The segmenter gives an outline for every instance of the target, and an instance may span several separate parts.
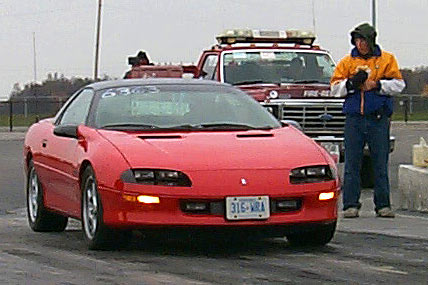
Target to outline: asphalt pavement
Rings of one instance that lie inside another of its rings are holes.
[[[148,240],[136,235],[126,248],[120,250],[100,251],[88,251],[83,241],[80,223],[74,220],[70,221],[66,231],[62,233],[35,233],[28,228],[24,209],[18,209],[5,215],[0,215],[0,284],[178,284],[406,284],[426,284],[428,263],[428,238],[421,239],[422,232],[405,232],[410,228],[428,229],[428,221],[418,216],[415,220],[399,215],[395,220],[386,220],[374,218],[371,212],[363,212],[361,218],[350,220],[341,220],[335,236],[327,246],[322,248],[300,247],[291,247],[284,239],[244,240],[200,239],[196,238],[176,239],[164,236],[154,240]]]
[[[22,166],[22,148],[25,129],[10,133],[0,128],[0,284],[328,284],[427,284],[428,252],[428,214],[398,211],[395,219],[376,218],[372,198],[372,189],[363,189],[361,198],[362,206],[359,219],[339,219],[337,232],[332,241],[324,248],[294,248],[289,246],[284,239],[273,239],[251,242],[215,240],[211,241],[190,239],[182,240],[173,240],[163,237],[155,241],[147,241],[136,234],[127,249],[115,251],[88,251],[83,241],[80,222],[72,219],[64,233],[36,233],[31,231],[27,224]],[[397,149],[391,156],[391,182],[393,198],[398,178],[394,175],[399,163],[411,162],[411,146],[418,141],[419,136],[427,134],[428,126],[394,124],[393,133],[397,138]]]

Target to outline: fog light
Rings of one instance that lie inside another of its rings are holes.
[[[323,201],[325,200],[329,200],[333,198],[334,198],[334,192],[329,192],[325,193],[320,193],[319,196],[319,200]]]
[[[155,204],[160,203],[159,197],[151,196],[141,195],[137,197],[137,201],[141,203],[150,204]]]
[[[206,203],[196,202],[189,202],[185,204],[185,210],[190,211],[203,211],[207,210],[207,205]]]

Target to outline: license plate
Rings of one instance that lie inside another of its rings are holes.
[[[270,217],[269,196],[248,196],[244,197],[240,196],[241,197],[226,197],[226,218],[229,220],[257,219],[266,219]]]

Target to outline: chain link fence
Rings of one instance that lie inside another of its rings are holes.
[[[66,101],[69,98],[62,97],[40,96],[35,97],[13,98],[6,102],[0,102],[0,126],[8,126],[11,132],[15,126],[29,126],[34,123],[43,118],[53,117],[56,113]]]
[[[11,132],[15,126],[29,126],[39,120],[44,118],[53,117],[56,113],[66,101],[68,98],[63,97],[41,96],[36,96],[38,97],[15,98],[6,102],[0,102],[0,126],[8,126]],[[393,116],[393,120],[406,121],[428,121],[428,96],[415,95],[409,94],[403,94],[401,95],[394,96],[394,108],[395,112]]]
[[[407,122],[408,120],[415,121],[428,121],[428,96],[414,95],[407,94],[398,95],[394,96],[394,111],[393,120],[399,120]]]

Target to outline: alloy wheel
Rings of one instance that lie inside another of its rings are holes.
[[[39,207],[38,202],[39,190],[40,192],[38,178],[34,168],[32,168],[30,172],[30,176],[28,186],[28,202],[29,214],[30,218],[33,223],[36,221],[38,209]]]
[[[84,207],[83,211],[84,227],[86,234],[89,239],[93,239],[97,230],[98,222],[98,197],[96,188],[96,184],[93,175],[87,178],[84,190],[85,191],[84,195],[83,206]]]

